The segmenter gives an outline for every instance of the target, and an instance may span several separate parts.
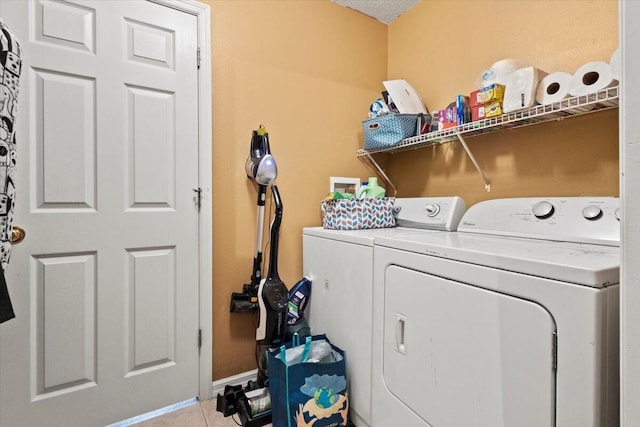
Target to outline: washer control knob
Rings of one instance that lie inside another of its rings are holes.
[[[619,222],[620,220],[620,208],[617,208],[614,213],[615,217]]]
[[[588,220],[594,220],[599,219],[602,215],[602,211],[599,206],[592,205],[590,205],[585,207],[582,211],[583,217]]]
[[[434,203],[430,203],[425,206],[425,211],[428,217],[435,217],[440,211],[440,207],[439,205]]]
[[[554,212],[554,207],[550,202],[546,201],[542,201],[537,203],[533,206],[532,211],[535,217],[540,219],[544,219],[550,217]]]

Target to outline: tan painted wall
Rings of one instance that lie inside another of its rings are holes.
[[[211,5],[213,62],[214,274],[214,380],[254,368],[254,316],[229,313],[229,295],[249,279],[255,239],[255,190],[243,173],[252,130],[262,123],[267,127],[279,169],[278,183],[285,207],[280,242],[280,276],[290,287],[302,274],[301,227],[321,224],[319,201],[327,193],[329,176],[369,176],[369,172],[354,155],[362,139],[361,123],[369,103],[379,95],[382,79],[405,78],[417,88],[431,111],[445,107],[458,93],[469,94],[476,76],[498,59],[515,56],[545,70],[573,72],[587,60],[607,60],[617,45],[617,1],[484,1],[424,0],[389,26],[326,0],[201,0]],[[492,182],[492,193],[484,193],[483,183],[457,143],[392,155],[377,155],[398,187],[400,197],[461,194],[469,205],[486,198],[534,195],[618,194],[618,142],[617,109],[568,120],[471,138],[467,142]]]
[[[573,73],[585,62],[598,60],[608,62],[618,43],[618,20],[617,1],[477,1],[432,0],[421,2],[389,26],[389,79],[405,78],[418,90],[430,110],[443,109],[459,94],[468,94],[473,90],[476,77],[494,62],[504,58],[516,58],[548,72],[563,71]],[[469,205],[488,198],[551,195],[575,196],[583,194],[618,195],[618,109],[566,120],[466,139],[470,148],[492,183],[492,191],[486,194],[482,180],[458,142],[391,156],[388,173],[397,187],[399,196],[426,196],[461,195]]]
[[[246,177],[244,170],[252,130],[264,123],[269,132],[272,152],[277,162],[279,175],[277,182],[285,208],[280,238],[279,272],[282,280],[290,287],[302,276],[302,226],[321,225],[320,201],[328,192],[330,176],[354,176],[364,178],[370,173],[354,155],[361,143],[361,122],[366,116],[367,108],[378,92],[387,72],[386,26],[370,18],[326,0],[317,1],[209,0],[212,18],[213,102],[213,188],[214,198],[213,231],[213,300],[214,380],[255,368],[254,349],[256,316],[229,313],[230,292],[239,292],[250,279],[256,231],[256,190]]]

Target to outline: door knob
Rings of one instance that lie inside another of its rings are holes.
[[[15,244],[19,243],[25,238],[26,234],[25,230],[20,227],[17,226],[13,226],[11,234],[11,243]]]

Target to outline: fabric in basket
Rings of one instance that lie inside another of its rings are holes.
[[[418,116],[417,114],[385,114],[362,122],[364,134],[364,144],[363,148],[366,150],[373,150],[393,147],[395,145],[405,139],[416,135],[416,131]]]
[[[321,207],[323,218],[323,227],[327,229],[346,230],[371,229],[380,228],[389,228],[395,226],[395,218],[393,213],[395,198],[391,197],[383,198],[348,199],[330,200],[323,200]]]

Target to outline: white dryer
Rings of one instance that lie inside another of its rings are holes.
[[[375,427],[613,427],[619,426],[619,330],[619,232],[618,198],[554,198],[498,199],[479,203],[467,210],[456,233],[410,234],[377,238],[374,248],[374,299],[372,387],[372,420]]]
[[[382,236],[397,236],[410,232],[428,233],[434,230],[450,231],[456,229],[465,209],[464,201],[458,197],[440,198],[396,198],[396,221],[400,227],[381,229],[346,231],[330,230],[319,227],[303,228],[303,273],[313,281],[309,308],[306,314],[313,334],[325,333],[334,344],[347,351],[347,365],[349,384],[351,419],[357,427],[371,426],[371,355],[372,343],[373,247],[375,238]],[[416,232],[416,228],[424,229]]]

